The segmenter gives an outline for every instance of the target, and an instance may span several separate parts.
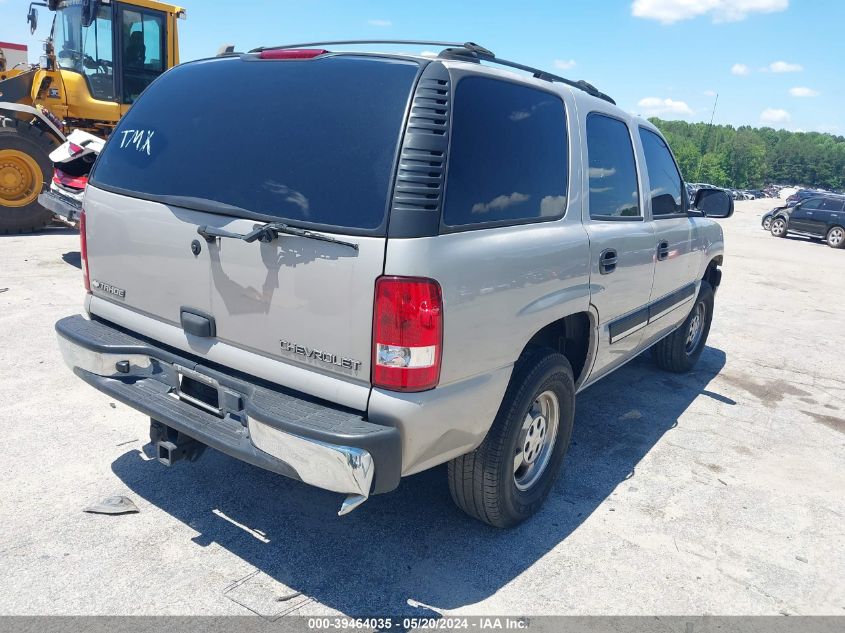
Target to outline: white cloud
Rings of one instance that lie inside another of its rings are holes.
[[[551,217],[560,215],[565,211],[566,205],[566,196],[546,196],[541,200],[540,217]]]
[[[778,73],[784,73],[799,72],[803,70],[802,66],[798,64],[785,62],[786,61],[777,61],[770,64],[768,68],[771,72]]]
[[[366,22],[370,25],[377,27],[389,27],[393,24],[390,20],[378,19],[371,19]]]
[[[789,90],[789,94],[794,97],[799,97],[803,98],[812,97],[816,97],[821,94],[817,91],[807,87],[794,87]]]
[[[424,57],[434,58],[438,57],[438,53],[434,51],[427,50],[423,50],[420,54]]]
[[[576,65],[576,61],[573,59],[565,60],[559,59],[554,60],[554,66],[558,69],[565,70],[573,69]]]
[[[788,123],[791,119],[791,115],[786,110],[773,108],[767,108],[760,113],[760,121],[765,124],[774,125]]]
[[[493,210],[502,210],[516,204],[519,204],[527,201],[531,198],[529,195],[517,192],[514,192],[509,195],[502,195],[498,196],[491,201],[486,203],[477,203],[472,206],[471,213],[476,214],[483,214]]]
[[[786,10],[790,0],[634,0],[631,6],[632,16],[656,20],[664,24],[669,24],[706,15],[709,15],[714,23],[739,21],[745,19],[750,13],[768,13]]]
[[[656,97],[647,97],[640,100],[637,105],[642,109],[642,114],[647,117],[654,116],[672,115],[679,116],[690,116],[694,114],[692,110],[685,101],[674,100],[670,98],[663,99]]]
[[[731,68],[731,74],[739,76],[745,76],[750,74],[750,69],[747,65],[739,63],[735,63]]]
[[[717,95],[716,91],[712,90],[706,90],[701,93],[705,96],[710,97],[714,97]]]

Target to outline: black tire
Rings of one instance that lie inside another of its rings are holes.
[[[833,226],[826,234],[825,241],[831,248],[840,249],[845,248],[845,227],[837,226]]]
[[[713,289],[707,281],[703,279],[699,293],[689,315],[677,329],[656,343],[652,348],[652,355],[657,365],[662,369],[676,373],[685,373],[691,370],[697,362],[705,346],[712,322],[714,303],[714,296]],[[690,340],[693,321],[697,314],[700,321],[700,332],[695,341]]]
[[[48,156],[56,146],[52,138],[38,128],[13,119],[0,118],[0,150],[16,150],[25,154],[34,159],[41,171],[41,191],[53,175],[53,165]],[[15,207],[4,205],[0,196],[0,234],[32,232],[43,227],[52,220],[53,214],[38,203],[36,199],[25,206]]]
[[[788,230],[788,222],[784,217],[781,216],[773,218],[770,228],[770,231],[772,235],[776,237],[783,238],[787,236]]]
[[[769,231],[771,226],[772,219],[772,215],[768,215],[763,218],[762,223],[762,228],[767,231]]]
[[[509,528],[517,525],[531,516],[538,510],[549,493],[556,478],[569,445],[574,417],[575,391],[573,373],[569,362],[564,356],[544,347],[525,354],[516,365],[509,385],[495,420],[486,438],[476,450],[453,460],[447,465],[450,493],[456,505],[469,515],[494,527]],[[522,453],[522,442],[526,439],[524,423],[537,399],[551,392],[557,399],[559,416],[553,444],[548,447],[548,454],[534,481],[524,489],[518,489],[514,468],[518,442]]]

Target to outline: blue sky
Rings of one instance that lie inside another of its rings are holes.
[[[240,51],[260,45],[324,39],[362,39],[367,38],[473,40],[493,50],[497,55],[591,82],[629,111],[671,119],[709,120],[716,92],[719,96],[715,122],[845,134],[845,86],[843,68],[845,61],[845,2],[838,0],[576,0],[515,3],[510,1],[462,2],[430,0],[426,3],[256,0],[238,3],[222,0],[184,0],[189,19],[179,23],[183,61],[214,54],[221,44],[234,43]],[[32,39],[25,22],[27,0],[0,0],[0,40],[29,44],[32,58],[49,29],[46,9],[41,10],[42,26]]]

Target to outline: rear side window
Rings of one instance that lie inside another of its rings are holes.
[[[561,217],[565,213],[568,175],[566,117],[563,102],[553,94],[525,86],[483,77],[466,77],[457,84],[452,121],[452,135],[443,219],[444,224],[451,226],[511,224]]]
[[[827,198],[823,200],[821,206],[821,210],[825,210],[837,212],[843,210],[843,201],[831,198]]]
[[[590,217],[594,219],[637,219],[641,217],[636,166],[632,142],[627,125],[623,121],[593,112],[587,119],[587,138],[589,181],[589,205]]]
[[[656,219],[658,216],[684,213],[682,194],[682,179],[668,146],[660,136],[651,131],[640,127],[639,132],[645,156],[649,179],[652,214]]]
[[[93,185],[144,198],[167,196],[193,197],[218,202],[303,225],[326,226],[373,233],[384,226],[391,179],[408,101],[419,67],[418,63],[379,58],[339,56],[300,61],[245,61],[238,58],[223,58],[187,64],[169,71],[147,90],[121,121],[99,159],[92,178]]]

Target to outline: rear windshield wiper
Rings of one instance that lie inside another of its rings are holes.
[[[290,235],[337,244],[349,247],[357,251],[360,246],[356,243],[340,240],[323,234],[292,226],[279,222],[271,222],[261,225],[256,225],[251,232],[244,234],[234,233],[220,228],[202,225],[197,228],[197,233],[207,241],[212,242],[217,238],[227,238],[240,239],[248,243],[256,241],[267,243],[271,242],[278,238],[280,234]]]

